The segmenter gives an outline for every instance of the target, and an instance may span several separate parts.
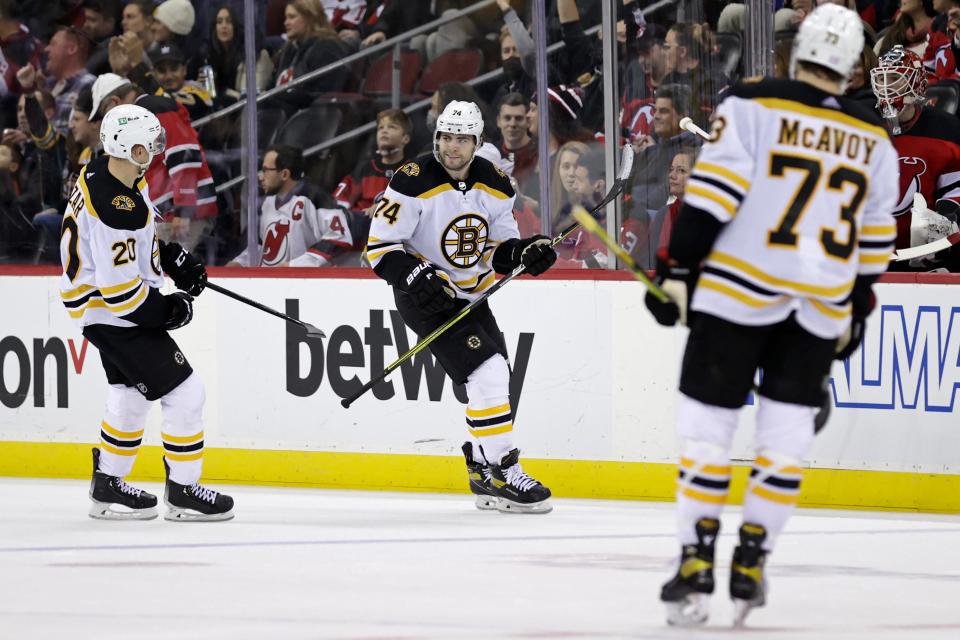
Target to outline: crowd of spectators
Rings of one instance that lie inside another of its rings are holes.
[[[523,232],[540,232],[544,211],[552,212],[547,226],[556,233],[568,223],[572,205],[594,206],[606,192],[605,145],[604,74],[600,3],[587,0],[546,0],[548,45],[564,44],[547,58],[548,130],[541,133],[531,0],[500,0],[402,42],[400,110],[390,103],[390,49],[344,63],[345,58],[474,4],[475,0],[255,0],[255,91],[275,94],[258,104],[261,199],[257,211],[272,196],[265,191],[278,156],[287,176],[271,211],[290,193],[309,198],[317,211],[342,210],[351,247],[324,253],[323,265],[360,265],[371,214],[392,175],[404,163],[432,150],[431,135],[437,115],[452,100],[477,101],[486,119],[482,155],[511,175],[517,191],[516,217]],[[247,96],[242,0],[0,0],[0,252],[0,262],[57,263],[58,227],[70,188],[84,165],[99,154],[99,121],[116,104],[135,102],[159,115],[175,141],[148,171],[149,194],[165,218],[163,233],[196,250],[208,264],[225,264],[244,250],[246,216],[242,180],[253,177],[243,164],[242,112],[216,113]],[[652,0],[618,0],[616,39],[619,137],[636,151],[635,169],[623,210],[620,239],[640,265],[652,265],[655,252],[668,237],[701,140],[678,126],[684,116],[708,129],[713,108],[741,74],[745,4],[720,0],[655,4]],[[959,83],[960,0],[837,0],[860,12],[868,44],[846,94],[873,105],[869,76],[879,56],[899,44],[921,56],[930,83]],[[786,77],[794,32],[819,0],[776,2],[774,73]],[[573,235],[561,246],[561,266],[573,268],[604,266],[607,252],[583,235]],[[324,149],[325,140],[369,123],[376,129]],[[541,193],[540,166],[549,167],[551,192]],[[304,82],[301,76],[325,67],[331,70]],[[541,134],[550,156],[542,163],[539,155]]]

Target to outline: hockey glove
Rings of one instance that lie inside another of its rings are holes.
[[[457,307],[457,300],[455,292],[438,276],[433,266],[425,262],[421,262],[414,265],[400,279],[396,286],[401,290],[410,295],[416,305],[424,312],[431,314],[451,311]]]
[[[199,296],[206,286],[207,280],[207,274],[204,266],[198,258],[188,252],[178,243],[167,243],[160,241],[160,260],[162,269],[172,278],[178,289],[185,291],[192,296]]]
[[[845,333],[838,338],[834,358],[841,361],[848,359],[860,345],[864,336],[867,318],[876,306],[876,299],[871,287],[878,276],[858,276],[850,295],[850,301],[852,306],[851,323]]]
[[[174,330],[182,327],[188,324],[193,318],[193,307],[192,303],[193,299],[189,294],[179,291],[165,296],[166,300],[170,303],[170,315],[162,327],[164,330]]]
[[[542,235],[536,235],[521,241],[517,247],[520,251],[520,261],[526,268],[525,273],[537,276],[547,271],[557,260],[557,254],[551,245],[551,239]]]
[[[699,270],[680,266],[663,251],[657,254],[656,275],[653,281],[672,299],[664,303],[648,291],[645,296],[645,304],[658,323],[664,326],[673,326],[679,321],[686,326],[687,322],[689,299],[692,295],[699,274]]]

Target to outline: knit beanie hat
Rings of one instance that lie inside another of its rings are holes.
[[[193,28],[195,21],[195,14],[194,9],[189,0],[166,0],[156,8],[153,17],[164,25],[173,33],[181,36],[185,36],[189,34]]]

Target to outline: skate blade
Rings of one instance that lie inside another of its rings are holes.
[[[709,616],[709,594],[691,593],[682,600],[677,602],[666,602],[667,616],[667,623],[671,626],[686,627],[699,626],[705,624]]]
[[[475,505],[477,509],[485,511],[497,511],[498,498],[494,496],[484,495],[476,495]]]
[[[214,514],[206,514],[193,510],[175,507],[168,505],[168,510],[164,516],[164,520],[178,522],[201,522],[224,521],[234,518],[233,510],[222,513]]]
[[[733,598],[734,608],[734,612],[733,627],[740,628],[744,627],[746,618],[753,609],[763,606],[764,600],[748,600]]]
[[[544,500],[539,502],[526,504],[515,502],[505,498],[500,497],[496,507],[502,513],[535,514],[545,514],[551,512],[553,508],[549,500]]]
[[[91,518],[103,520],[151,520],[158,517],[157,509],[153,507],[142,509],[134,509],[113,503],[105,503],[96,501],[92,501],[93,503],[90,508],[88,514]]]

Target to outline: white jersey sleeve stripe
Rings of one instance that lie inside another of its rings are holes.
[[[731,269],[747,279],[786,289],[799,294],[809,294],[829,298],[841,297],[847,295],[853,286],[854,280],[852,279],[838,286],[832,287],[825,287],[803,282],[798,282],[777,277],[767,273],[743,259],[714,250],[707,258],[707,263],[719,264]]]
[[[758,298],[731,283],[723,282],[715,279],[708,274],[703,274],[698,281],[697,286],[719,293],[752,307],[764,307],[775,303],[781,300],[784,296],[778,296],[773,299],[764,299]]]
[[[707,211],[722,222],[727,222],[735,216],[737,211],[737,205],[729,200],[713,191],[706,189],[699,185],[688,183],[685,193],[685,201],[695,207],[703,209]]]
[[[838,319],[843,319],[851,315],[852,311],[852,306],[848,303],[842,307],[838,308],[814,299],[810,298],[809,301],[812,305],[814,309],[831,318]]]
[[[693,174],[701,173],[712,174],[712,175],[726,180],[738,186],[744,192],[750,189],[750,182],[726,168],[712,163],[698,161],[693,168]]]

